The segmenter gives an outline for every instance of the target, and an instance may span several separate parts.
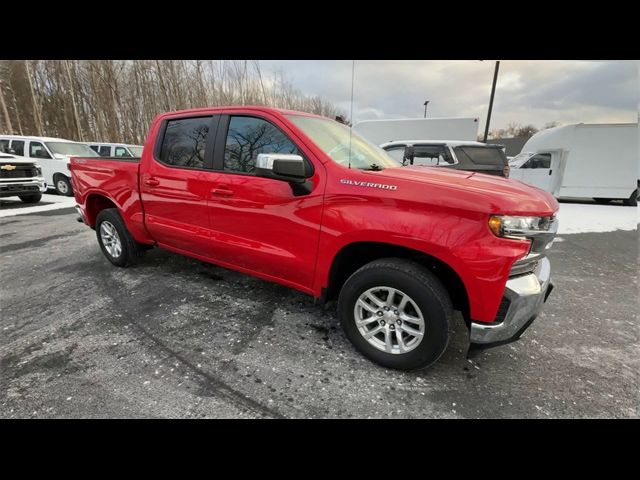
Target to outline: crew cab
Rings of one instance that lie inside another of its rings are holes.
[[[343,331],[358,350],[374,362],[390,368],[409,369],[428,367],[440,357],[449,342],[449,327],[454,309],[461,311],[469,327],[471,344],[485,348],[518,339],[538,314],[552,289],[549,261],[545,254],[555,235],[557,202],[549,193],[523,183],[489,175],[431,167],[402,167],[383,151],[338,122],[310,114],[264,107],[243,106],[197,109],[161,114],[153,121],[140,159],[72,158],[70,167],[80,219],[95,230],[99,246],[110,263],[123,268],[154,246],[259,277],[309,294],[324,304],[335,299]]]
[[[46,184],[44,180],[41,168],[38,164],[26,158],[0,152],[0,198],[17,196],[23,203],[38,203],[41,199],[42,193],[46,191]]]
[[[380,145],[389,155],[403,165],[428,165],[500,176],[509,178],[510,166],[502,145],[468,141],[426,140],[404,140],[402,141],[391,141]]]

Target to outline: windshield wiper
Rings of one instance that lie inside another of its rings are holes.
[[[371,163],[368,168],[364,168],[363,170],[368,171],[379,171],[383,170],[383,168],[374,163]]]

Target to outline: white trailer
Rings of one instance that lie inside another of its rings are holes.
[[[414,139],[427,140],[442,139],[462,141],[477,141],[478,127],[478,118],[468,117],[441,117],[437,118],[422,118],[379,120],[367,120],[358,122],[352,126],[354,130],[371,142],[377,145],[393,141]]]
[[[580,123],[544,130],[531,137],[524,146],[522,152],[510,161],[511,171],[510,178],[520,180],[548,191],[558,198],[592,198],[604,202],[616,199],[624,200],[626,204],[635,205],[637,200],[640,171],[640,157],[639,128],[638,123],[618,124],[588,124]]]

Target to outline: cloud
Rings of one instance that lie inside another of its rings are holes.
[[[503,128],[512,122],[541,126],[552,121],[564,123],[589,122],[637,122],[640,91],[637,61],[501,61],[491,124],[491,128]],[[353,120],[422,117],[424,112],[423,102],[429,99],[428,116],[471,116],[480,118],[479,129],[483,131],[487,113],[495,61],[356,61],[353,87]],[[330,61],[260,61],[266,71],[281,70],[296,88],[309,95],[319,95],[341,107],[346,113],[351,114],[351,85],[352,61],[348,60]]]

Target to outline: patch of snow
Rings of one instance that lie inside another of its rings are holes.
[[[42,194],[41,203],[27,206],[17,197],[10,197],[1,199],[0,218],[21,215],[25,214],[43,212],[65,208],[74,207],[76,203],[74,197],[68,197],[51,194]]]
[[[559,222],[559,227],[558,234],[565,234],[595,232],[609,232],[617,230],[625,230],[627,231],[636,230],[640,219],[638,215],[638,208],[620,205],[575,204],[573,203],[560,203],[560,207],[557,215]]]

